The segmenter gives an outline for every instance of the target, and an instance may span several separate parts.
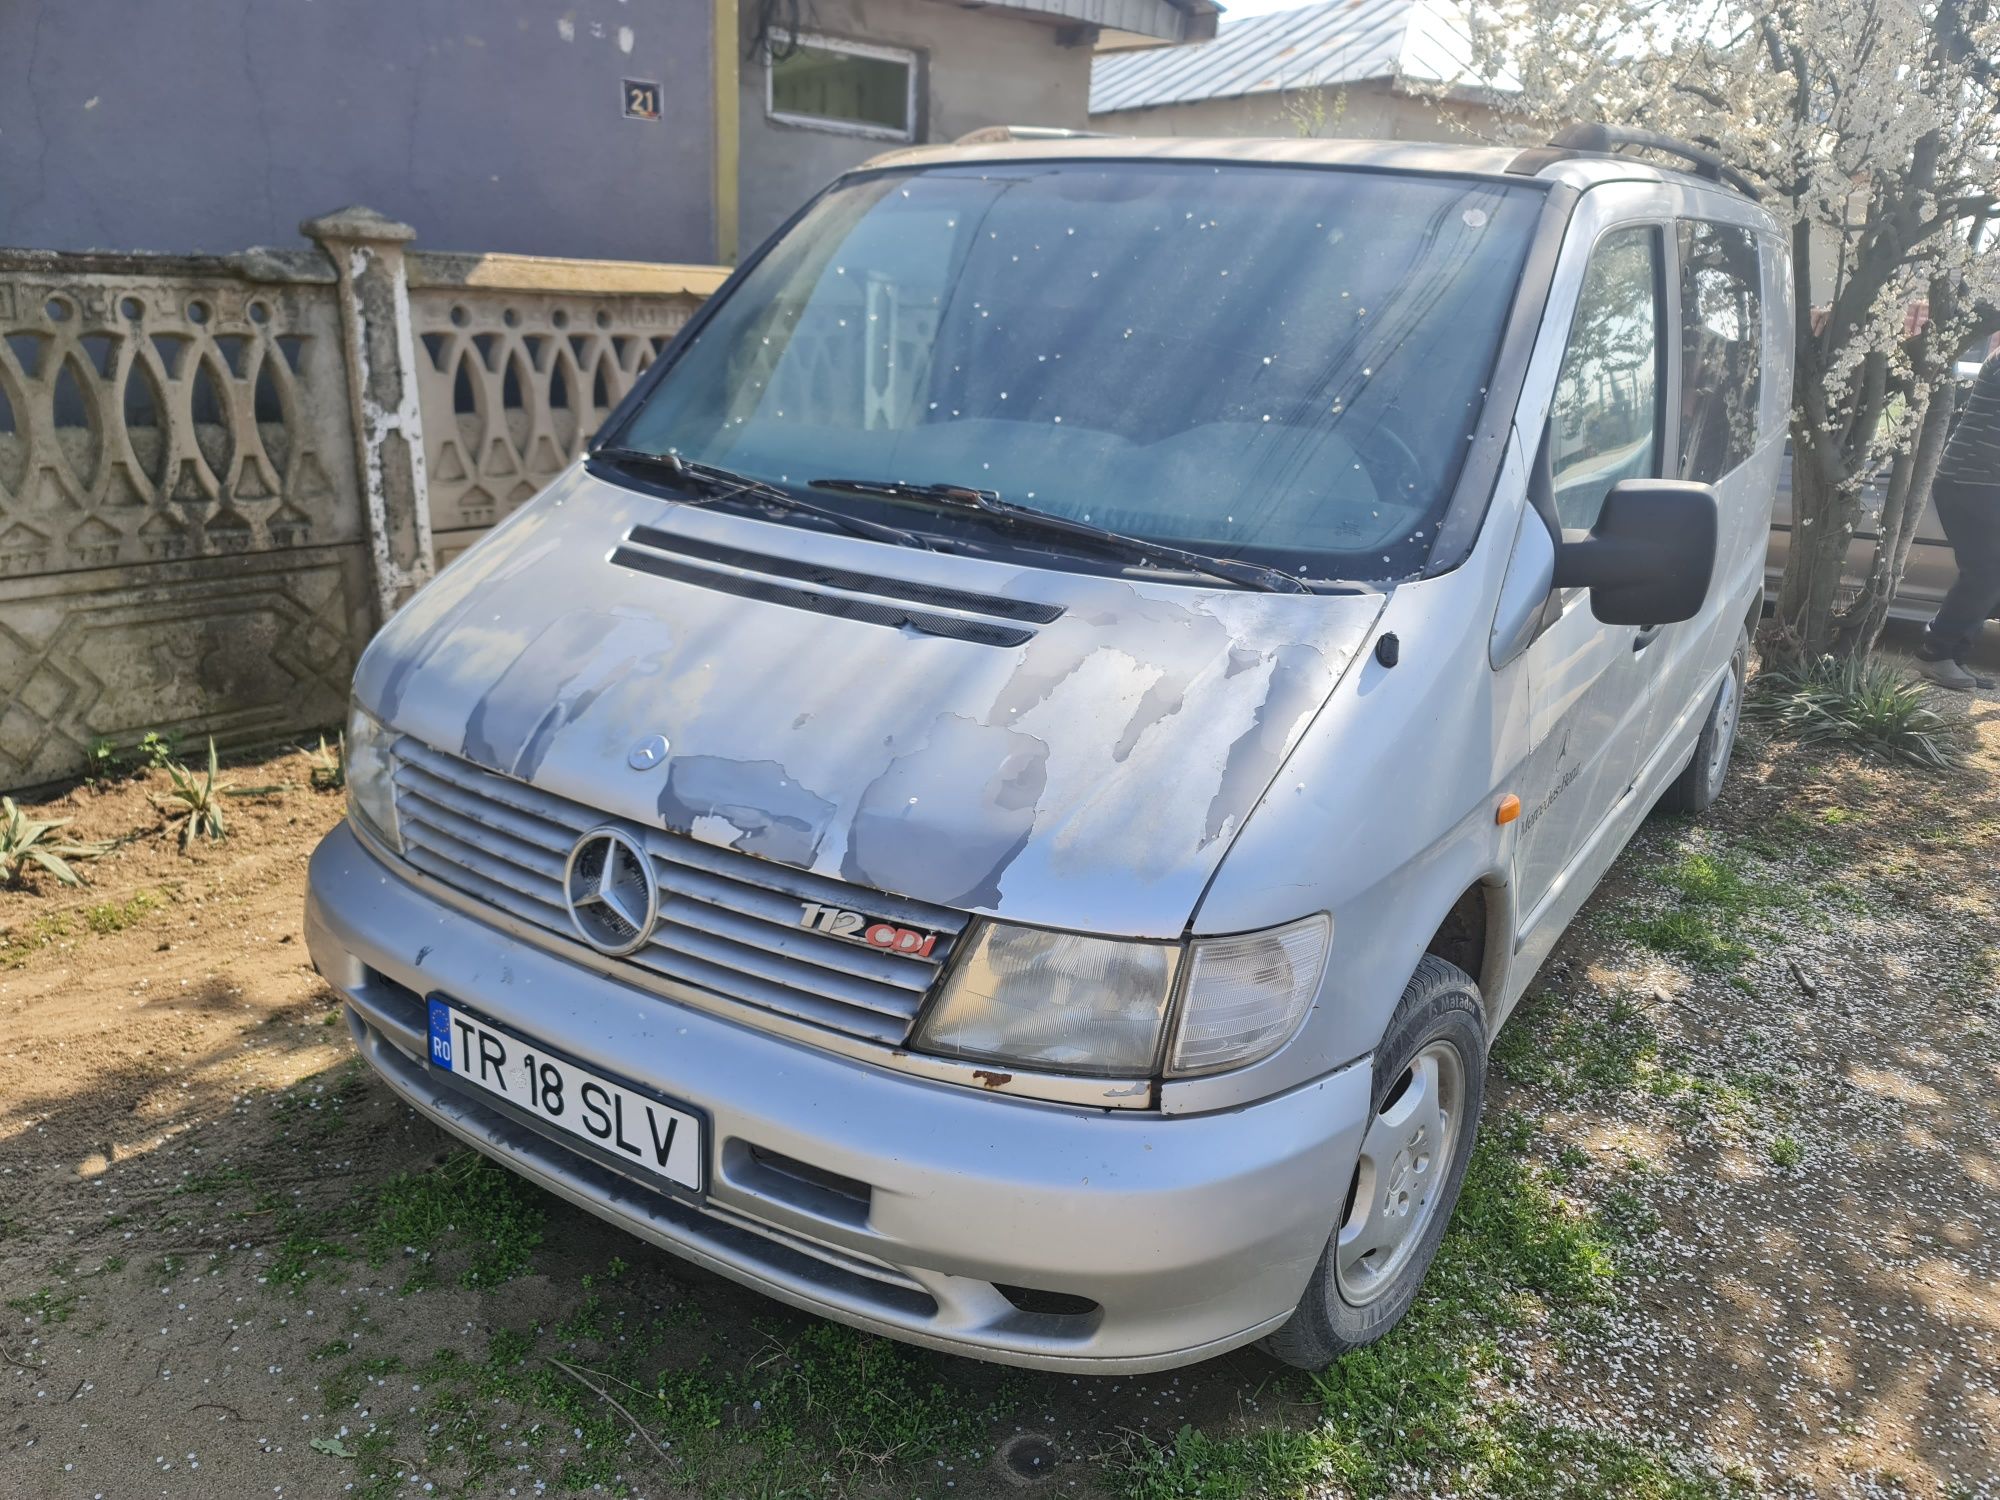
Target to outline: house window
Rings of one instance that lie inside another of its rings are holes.
[[[775,121],[895,140],[915,140],[917,55],[908,51],[817,36],[774,34],[767,72],[767,114]]]

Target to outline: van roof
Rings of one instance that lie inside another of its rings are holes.
[[[1629,156],[1581,151],[1366,140],[1233,137],[1134,137],[1054,132],[1011,132],[997,126],[955,143],[898,148],[872,158],[859,169],[1028,160],[1171,160],[1346,167],[1565,183],[1580,188],[1610,181],[1660,181],[1700,190],[1738,195],[1708,179]]]

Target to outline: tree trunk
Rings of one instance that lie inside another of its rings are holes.
[[[1861,508],[1858,482],[1832,483],[1814,453],[1814,435],[1793,423],[1792,522],[1789,553],[1772,619],[1765,625],[1760,644],[1767,664],[1793,668],[1834,652],[1837,642],[1835,613],[1847,552]]]
[[[1888,618],[1891,603],[1901,584],[1921,520],[1930,502],[1932,484],[1941,460],[1955,405],[1955,391],[1949,376],[1932,392],[1924,410],[1915,443],[1893,465],[1868,581],[1857,599],[1839,618],[1836,634],[1836,654],[1848,659],[1872,656]],[[1912,399],[1923,399],[1920,391]]]

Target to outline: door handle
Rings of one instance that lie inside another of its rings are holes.
[[[1656,625],[1643,628],[1636,633],[1633,639],[1632,650],[1636,653],[1644,651],[1657,639],[1664,629],[1663,625]]]

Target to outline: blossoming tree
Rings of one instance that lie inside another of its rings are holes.
[[[1764,650],[1778,661],[1872,652],[1908,556],[1952,414],[1954,360],[2000,320],[2000,0],[1777,0],[1755,7],[1732,0],[1477,0],[1471,72],[1526,138],[1541,138],[1548,123],[1580,120],[1645,126],[1711,149],[1749,175],[1787,225],[1796,295],[1792,547]],[[1857,598],[1842,594],[1843,563],[1858,527],[1879,535],[1867,581]],[[1869,480],[1883,482],[1879,516],[1864,496]]]

